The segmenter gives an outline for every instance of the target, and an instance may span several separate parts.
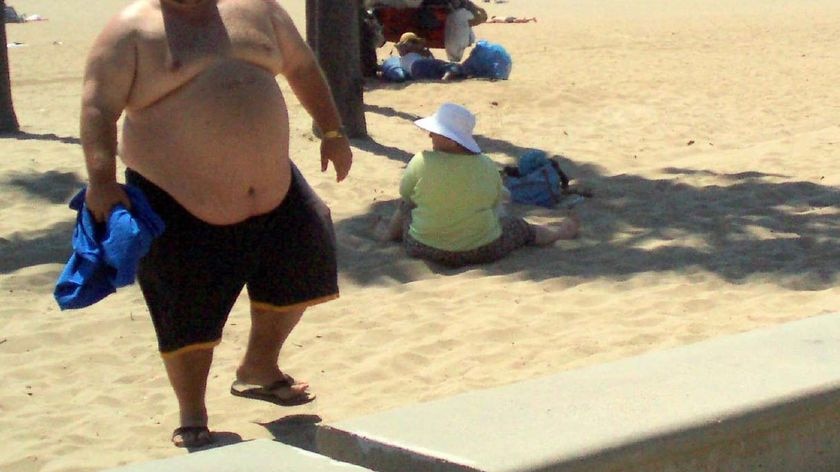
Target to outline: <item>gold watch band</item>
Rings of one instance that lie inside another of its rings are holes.
[[[323,133],[323,139],[335,139],[344,137],[344,134],[339,130],[331,130]]]

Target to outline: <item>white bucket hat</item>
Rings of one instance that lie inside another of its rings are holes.
[[[446,137],[453,140],[472,152],[480,153],[481,149],[472,136],[476,121],[475,116],[467,109],[459,105],[452,103],[444,103],[439,108],[432,116],[414,121],[415,125],[423,129]]]

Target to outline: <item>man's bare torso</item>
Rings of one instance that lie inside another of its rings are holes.
[[[144,0],[131,6],[123,15],[134,25],[136,46],[136,73],[126,106],[120,150],[123,161],[165,190],[197,217],[214,224],[230,224],[273,209],[282,201],[289,187],[289,127],[286,104],[274,77],[282,70],[284,60],[277,37],[271,2],[260,0],[210,0],[189,12],[154,0]]]

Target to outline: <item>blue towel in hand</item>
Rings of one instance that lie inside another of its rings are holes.
[[[56,283],[54,295],[61,309],[82,308],[94,304],[122,287],[133,283],[140,259],[147,253],[153,240],[164,231],[164,223],[152,209],[142,191],[132,186],[123,186],[131,202],[131,210],[118,203],[112,210],[106,224],[97,223],[85,203],[85,189],[81,190],[70,202],[70,208],[77,210],[77,218],[72,241],[74,251]]]

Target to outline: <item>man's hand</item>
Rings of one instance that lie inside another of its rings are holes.
[[[321,153],[321,171],[326,172],[328,165],[328,161],[332,161],[336,174],[336,181],[340,182],[346,178],[352,165],[352,152],[347,138],[343,136],[335,138],[326,138],[322,140],[320,149]]]
[[[95,184],[91,182],[88,186],[85,197],[86,204],[88,209],[92,214],[97,222],[105,222],[110,214],[113,207],[118,204],[122,204],[126,209],[130,208],[130,200],[122,187],[116,182],[112,182],[104,184]]]

